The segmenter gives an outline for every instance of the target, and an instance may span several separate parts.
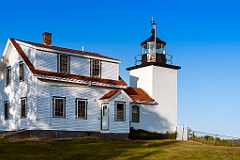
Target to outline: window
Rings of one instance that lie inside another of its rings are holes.
[[[27,108],[26,107],[26,98],[21,98],[21,118],[26,118],[27,116],[27,111],[26,113]]]
[[[62,97],[53,97],[53,117],[58,118],[65,118],[65,107],[66,99]]]
[[[11,81],[11,67],[7,67],[6,70],[6,86],[10,85]]]
[[[65,55],[61,55],[60,53],[59,58],[59,72],[62,73],[69,73],[69,56]]]
[[[24,63],[23,62],[19,62],[19,81],[24,81]]]
[[[76,118],[88,119],[87,118],[87,100],[83,99],[76,99]]]
[[[91,76],[94,77],[101,77],[100,72],[101,74],[101,69],[100,60],[95,59],[91,59]]]
[[[4,119],[7,120],[9,119],[9,102],[7,101],[5,102],[4,103]]]
[[[139,106],[135,105],[133,106],[132,107],[132,122],[139,122],[139,112],[140,110]]]
[[[116,102],[115,105],[115,121],[125,121],[125,103],[121,102]]]

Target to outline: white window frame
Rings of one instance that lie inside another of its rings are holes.
[[[11,66],[10,66],[6,68],[6,86],[12,85],[11,84]]]
[[[140,106],[136,105],[133,105],[132,108],[132,122],[137,123],[141,122],[140,121]],[[133,118],[136,117],[136,119]],[[134,116],[135,115],[137,116]]]
[[[90,76],[93,77],[100,78],[101,76],[101,60],[97,59],[91,59],[91,60],[90,64],[91,62],[90,70]]]
[[[76,118],[79,119],[87,119],[87,102],[88,104],[87,99],[84,99],[78,98],[76,100]],[[84,109],[83,114],[79,113],[79,109],[81,109],[78,107],[82,107],[78,105],[80,105],[80,102],[84,102],[84,104],[83,109],[84,107],[83,111]]]
[[[53,118],[65,118],[66,116],[66,97],[55,97],[54,95],[53,100]],[[59,107],[55,105],[63,105]],[[61,101],[63,102],[58,102]]]
[[[4,103],[4,120],[8,120],[9,118],[9,103],[10,102],[6,101]]]
[[[69,73],[70,71],[70,56],[68,55],[63,54],[59,54],[58,60],[59,64],[58,62],[59,67],[58,65],[58,71],[61,73]],[[65,57],[67,59],[62,59]]]
[[[114,109],[114,120],[117,121],[126,121],[126,103],[124,102],[115,102]]]
[[[24,81],[24,64],[21,60],[21,62],[19,62],[19,81],[21,81],[19,82]]]
[[[27,116],[27,99],[28,98],[24,97],[22,98],[21,99],[21,118],[26,118]]]

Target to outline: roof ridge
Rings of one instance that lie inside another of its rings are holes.
[[[9,38],[15,40],[16,42],[16,40],[21,42],[26,43],[33,45],[37,47],[39,47],[55,50],[66,52],[68,52],[72,53],[85,55],[92,56],[96,57],[109,59],[119,61],[118,59],[107,56],[94,52],[83,51],[75,49],[63,47],[52,45],[47,45],[40,43],[28,41],[18,39],[14,38]]]

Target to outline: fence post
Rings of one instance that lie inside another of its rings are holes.
[[[218,135],[216,134],[214,137],[214,141],[213,145],[214,147],[216,143],[216,139]]]

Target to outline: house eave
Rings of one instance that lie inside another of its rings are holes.
[[[107,87],[110,88],[127,88],[127,86],[119,85],[110,84],[98,82],[90,81],[86,80],[82,80],[70,78],[66,78],[62,77],[52,76],[37,74],[35,74],[38,79],[47,80],[55,81],[59,82],[63,82],[72,83],[86,85],[90,87],[91,86]]]

